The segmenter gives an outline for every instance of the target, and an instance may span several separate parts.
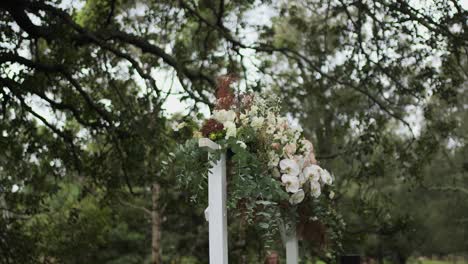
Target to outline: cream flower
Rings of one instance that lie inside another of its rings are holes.
[[[303,172],[306,178],[310,179],[312,183],[312,181],[317,182],[319,181],[321,177],[321,173],[323,169],[316,165],[311,165],[305,168],[304,168]]]
[[[280,166],[281,172],[282,172],[295,177],[299,175],[300,171],[299,164],[298,166],[297,162],[291,159],[284,159],[280,161]]]
[[[275,154],[277,153],[273,151],[271,151],[268,153],[269,157],[269,161],[268,166],[271,167],[277,167],[279,162],[280,162],[280,159],[279,155]]]
[[[237,131],[236,126],[234,122],[225,122],[223,125],[226,130],[226,134],[225,138],[227,139],[231,137],[236,137]]]
[[[322,170],[320,174],[321,181],[325,184],[330,185],[333,183],[333,179],[331,175],[327,170],[323,169]]]
[[[287,174],[283,174],[285,175],[282,175],[281,179],[286,188],[286,191],[291,193],[295,193],[299,191],[300,187],[299,181],[298,177],[289,175]]]
[[[321,188],[319,182],[315,181],[311,181],[310,184],[311,195],[316,198],[318,198],[320,196],[321,192]]]
[[[213,113],[212,117],[216,120],[221,123],[225,126],[225,123],[230,122],[234,122],[234,121],[236,117],[236,113],[232,110],[227,110],[221,109],[223,110],[215,110]]]
[[[242,125],[247,126],[249,121],[249,117],[245,114],[240,114],[240,117],[239,118],[242,124]]]
[[[264,123],[264,119],[263,117],[259,117],[255,116],[256,117],[253,117],[251,122],[251,126],[256,130],[260,129],[263,125]]]
[[[297,192],[291,195],[290,199],[289,200],[290,204],[294,205],[299,203],[302,202],[305,196],[304,192],[302,189]]]
[[[269,112],[267,115],[267,121],[270,126],[274,127],[276,124],[276,117],[274,113],[273,112]]]
[[[251,106],[250,111],[249,109],[248,115],[252,116],[256,116],[258,112],[258,107],[256,105],[252,105],[254,106]]]

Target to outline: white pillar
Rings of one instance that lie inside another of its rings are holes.
[[[209,239],[209,248],[210,264],[228,264],[227,221],[226,198],[226,154],[222,153],[219,160],[216,161],[208,176],[208,197],[209,201],[208,203]],[[207,138],[203,138],[199,140],[199,146],[207,148],[210,152],[221,148],[220,146]]]
[[[285,243],[286,251],[286,264],[298,264],[299,260],[299,256],[298,243],[297,235],[295,227],[294,227],[290,229],[292,230],[287,230],[286,235]]]
[[[288,227],[288,225],[282,221],[280,219],[280,229],[281,235],[286,251],[286,264],[298,264],[299,262],[299,250],[297,234],[296,229],[296,224],[294,223]]]

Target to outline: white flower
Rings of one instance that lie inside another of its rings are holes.
[[[311,181],[310,183],[311,191],[311,195],[316,198],[318,198],[320,196],[321,192],[321,188],[319,182],[315,181]]]
[[[255,105],[251,106],[251,107],[248,113],[250,116],[256,116],[258,112],[258,107]]]
[[[223,124],[225,129],[226,129],[226,134],[225,138],[227,139],[231,137],[236,137],[236,135],[237,131],[236,126],[233,122],[227,122]]]
[[[221,123],[225,126],[224,124],[228,122],[234,122],[234,121],[236,117],[236,113],[232,110],[228,110],[221,109],[223,110],[218,110],[214,111],[212,117],[216,120]]]
[[[239,141],[236,142],[241,148],[246,149],[247,148],[247,144],[246,146],[245,142],[239,140]]]
[[[277,122],[276,126],[278,130],[282,132],[288,129],[289,127],[287,119],[283,117],[278,117],[277,120]]]
[[[281,172],[285,173],[292,176],[298,176],[300,172],[300,170],[299,166],[296,161],[295,161],[291,159],[284,159],[280,161],[280,166]]]
[[[274,134],[276,130],[275,126],[271,125],[269,122],[270,121],[266,121],[268,122],[268,127],[267,128],[266,133],[270,134]]]
[[[290,203],[294,205],[299,203],[302,202],[305,196],[304,192],[302,189],[297,192],[291,195],[291,196],[289,200]]]
[[[320,176],[321,176],[321,180],[324,184],[331,185],[333,183],[333,179],[329,172],[327,170],[323,169],[322,170]]]
[[[300,173],[298,177],[299,179],[299,181],[301,186],[307,182],[308,178],[302,173]]]
[[[298,164],[301,170],[305,167],[308,167],[304,165],[306,165],[306,158],[303,156],[299,155],[295,155],[293,158]]]
[[[306,139],[302,139],[300,142],[302,145],[301,151],[305,152],[303,153],[308,153],[312,151],[313,151],[313,145],[310,141]]]
[[[256,117],[253,117],[251,122],[251,126],[256,130],[260,129],[263,125],[264,123],[264,119],[263,117],[259,117],[255,116]]]
[[[291,193],[295,193],[299,191],[300,187],[299,184],[299,180],[296,176],[292,176],[287,174],[283,174],[285,175],[282,175],[281,179],[286,188],[286,191]]]
[[[336,194],[332,191],[330,191],[329,196],[330,199],[333,199],[335,195]]]
[[[245,114],[240,114],[240,117],[239,118],[242,124],[242,125],[247,126],[249,121],[249,119],[247,115]]]
[[[176,132],[178,131],[187,125],[185,122],[181,122],[181,123],[174,122],[172,125],[172,129]]]
[[[267,115],[267,120],[269,125],[274,126],[276,125],[276,117],[274,113],[273,112],[269,112]]]
[[[280,162],[280,158],[279,155],[277,155],[275,151],[270,151],[269,154],[269,161],[268,166],[271,167],[277,167],[279,162]]]
[[[303,170],[303,172],[306,178],[307,178],[314,182],[318,182],[320,180],[321,176],[321,171],[323,171],[324,170],[317,165],[310,165]]]

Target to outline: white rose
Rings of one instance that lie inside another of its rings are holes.
[[[299,190],[299,191],[291,195],[290,199],[289,200],[290,203],[294,205],[299,203],[302,202],[305,196],[305,195],[303,190]]]
[[[262,117],[253,117],[251,122],[251,126],[256,130],[260,129],[263,126],[264,122],[264,118]]]
[[[316,181],[311,181],[310,183],[311,191],[311,195],[316,198],[318,198],[319,197],[321,193],[321,189],[320,184]]]
[[[321,173],[323,169],[321,168],[317,165],[310,165],[303,170],[303,172],[306,178],[310,179],[312,181],[317,182],[319,181],[321,177]]]
[[[296,176],[292,176],[287,174],[283,174],[285,175],[282,175],[281,179],[286,188],[286,191],[291,193],[295,193],[299,191],[300,187],[299,180]]]
[[[232,122],[227,122],[223,124],[225,129],[226,129],[226,134],[225,138],[227,139],[231,137],[236,137],[237,130],[236,129],[236,125]]]
[[[331,175],[327,170],[323,169],[322,170],[320,176],[321,176],[321,180],[324,184],[331,185],[333,183],[333,179]]]
[[[284,159],[280,161],[280,166],[281,172],[285,173],[292,176],[298,176],[300,172],[300,170],[299,166],[296,161],[295,161],[291,159]]]
[[[228,122],[234,122],[234,121],[236,117],[236,113],[232,110],[227,110],[229,111],[222,109],[224,110],[218,110],[214,111],[212,117],[219,122],[224,124]]]

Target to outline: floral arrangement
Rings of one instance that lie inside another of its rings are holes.
[[[206,120],[200,131],[201,135],[216,141],[236,139],[236,144],[246,149],[251,140],[244,141],[243,132],[248,131],[252,132],[253,138],[261,142],[264,153],[260,153],[267,156],[267,163],[271,176],[280,180],[286,192],[290,195],[289,202],[294,205],[302,202],[306,194],[310,193],[314,198],[318,198],[324,185],[332,185],[333,177],[329,172],[318,165],[315,157],[313,144],[303,136],[303,129],[298,125],[292,126],[285,117],[281,116],[279,110],[279,101],[274,97],[268,99],[259,94],[247,94],[239,95],[239,101],[229,89],[227,85],[221,85],[217,95],[217,103],[210,119]],[[333,196],[333,192],[329,193]],[[224,81],[229,82],[229,79]]]
[[[298,227],[311,223],[321,232],[327,227],[337,226],[338,215],[334,210],[332,203],[335,195],[333,188],[334,176],[325,169],[320,166],[315,156],[313,144],[304,137],[302,128],[298,125],[292,125],[287,118],[280,114],[281,102],[276,96],[256,93],[235,94],[229,87],[234,78],[226,77],[221,79],[216,95],[216,101],[211,117],[202,121],[201,127],[193,132],[194,138],[181,147],[178,153],[181,164],[176,165],[179,170],[179,181],[193,191],[192,200],[196,201],[201,196],[205,199],[206,189],[206,177],[209,166],[206,153],[197,146],[197,139],[203,137],[211,139],[222,147],[219,153],[227,151],[228,155],[228,208],[236,213],[250,223],[254,222],[266,231],[270,236],[280,229],[280,225],[289,222],[298,223]],[[183,123],[177,125],[178,129],[187,125]],[[216,153],[212,158],[217,160]],[[193,162],[197,159],[201,162]]]

